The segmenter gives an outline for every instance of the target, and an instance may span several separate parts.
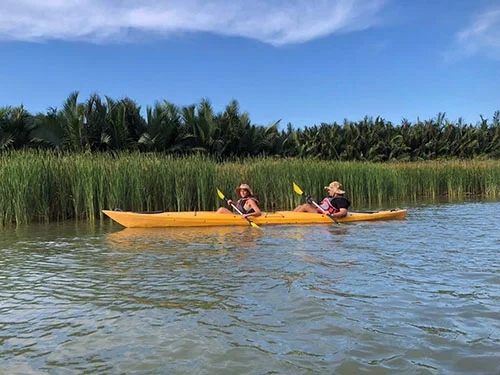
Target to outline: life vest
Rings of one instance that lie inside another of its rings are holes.
[[[252,213],[256,211],[252,208],[251,208],[247,211],[244,207],[247,201],[250,199],[258,203],[258,200],[253,196],[248,196],[250,197],[243,198],[237,201],[237,208],[244,214]]]
[[[333,214],[339,212],[340,210],[333,206],[331,200],[333,199],[328,197],[326,199],[325,197],[321,203],[320,202],[320,207],[324,210],[319,209],[320,208],[317,209],[318,213],[324,213],[322,212],[325,211],[330,214]]]

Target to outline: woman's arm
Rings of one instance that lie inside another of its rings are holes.
[[[246,214],[243,216],[247,217],[250,216],[254,216],[256,217],[261,216],[262,213],[257,204],[253,199],[249,199],[248,202],[249,206],[255,211],[252,213]]]
[[[334,216],[340,218],[341,218],[346,216],[348,212],[346,208],[341,208],[340,207],[339,212],[334,213]]]

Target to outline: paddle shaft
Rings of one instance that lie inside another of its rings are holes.
[[[243,216],[244,215],[237,207],[237,206],[232,203],[230,205],[241,215]],[[247,217],[245,217],[246,220],[250,222],[252,221]],[[227,198],[226,201],[227,202],[228,202]]]

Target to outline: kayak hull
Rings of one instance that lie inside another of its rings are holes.
[[[137,228],[172,227],[200,227],[223,226],[247,226],[250,224],[239,215],[229,214],[222,214],[210,211],[190,212],[173,212],[143,213],[103,210],[103,213],[124,227]],[[252,221],[259,225],[330,224],[334,223],[332,219],[326,215],[314,213],[307,213],[288,211],[278,211],[270,213],[263,212],[260,217],[250,217]],[[339,222],[373,221],[376,220],[402,220],[406,218],[407,210],[391,210],[366,213],[360,212],[351,212],[345,217],[336,219]]]

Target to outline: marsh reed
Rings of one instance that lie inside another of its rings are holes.
[[[395,201],[417,201],[422,198],[436,198],[442,196],[459,198],[469,195],[500,197],[500,161],[484,160],[380,163],[324,161],[286,158],[258,158],[219,163],[203,155],[178,157],[152,153],[94,153],[82,154],[45,151],[17,151],[0,153],[0,223],[4,225],[8,223],[24,224],[34,221],[48,221],[72,219],[92,221],[103,217],[101,210],[118,207],[124,210],[143,211],[163,210],[168,211],[211,211],[222,205],[216,194],[217,186],[229,197],[235,197],[234,188],[242,182],[250,184],[259,198],[262,210],[291,209],[303,201],[292,189],[292,182],[296,182],[304,191],[319,199],[325,195],[323,187],[333,180],[341,181],[354,208],[386,204],[388,208]]]

